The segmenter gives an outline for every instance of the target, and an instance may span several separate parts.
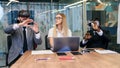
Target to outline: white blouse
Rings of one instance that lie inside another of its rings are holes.
[[[48,37],[54,37],[53,34],[53,32],[54,28],[51,28],[50,30],[49,28]],[[57,37],[63,37],[63,31],[61,32],[58,31],[58,29],[56,29],[57,33]],[[71,37],[72,35],[72,33],[70,29],[68,29],[68,37]]]

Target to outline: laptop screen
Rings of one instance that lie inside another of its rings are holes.
[[[78,51],[79,49],[79,47],[80,37],[55,37],[54,40],[54,44],[53,51],[56,52],[60,52],[73,51]]]

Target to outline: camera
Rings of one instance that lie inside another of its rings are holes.
[[[88,23],[88,27],[89,25],[91,28],[92,24],[93,23]]]
[[[88,26],[92,27],[90,26],[92,26],[92,22],[94,21],[88,20]]]

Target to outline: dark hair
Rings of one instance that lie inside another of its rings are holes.
[[[92,20],[95,21],[97,21],[95,20],[99,21],[99,18],[95,18],[95,19]]]
[[[26,10],[23,10],[19,11],[19,12],[18,16],[21,17],[30,17],[30,13]]]

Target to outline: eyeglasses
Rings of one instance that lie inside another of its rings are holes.
[[[62,19],[62,17],[55,17],[55,19],[59,19],[58,20]]]

